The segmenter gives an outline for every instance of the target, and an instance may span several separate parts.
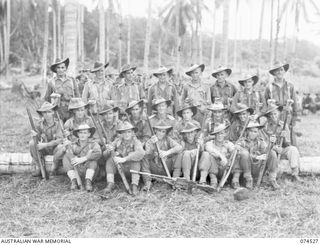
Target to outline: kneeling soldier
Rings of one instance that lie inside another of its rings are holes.
[[[276,181],[277,172],[278,168],[278,162],[276,152],[273,150],[270,151],[269,156],[266,155],[267,148],[267,144],[262,137],[259,137],[259,131],[263,126],[256,122],[250,121],[247,127],[247,138],[240,139],[240,145],[244,148],[248,150],[250,154],[249,160],[251,163],[252,173],[256,173],[260,171],[261,163],[267,159],[266,166],[269,172],[269,179],[270,183],[274,190],[275,190],[280,188]]]
[[[142,144],[135,136],[134,131],[135,129],[129,122],[125,121],[124,123],[120,124],[118,130],[119,138],[118,138],[110,144],[106,145],[106,149],[103,154],[106,159],[107,186],[104,191],[105,193],[109,193],[113,190],[114,186],[114,176],[116,169],[115,164],[120,163],[120,164],[124,163],[127,165],[125,173],[131,170],[140,171],[141,167],[141,161],[143,158],[145,153],[143,149]],[[132,189],[133,195],[138,194],[138,187],[140,176],[141,175],[132,173],[131,176]]]
[[[181,134],[183,139],[181,142],[182,148],[183,146],[183,152],[179,153],[174,165],[173,177],[180,177],[182,169],[183,177],[190,181],[190,173],[192,168],[193,170],[193,166],[195,162],[197,153],[197,147],[199,143],[200,145],[200,150],[202,153],[203,149],[203,140],[199,137],[197,137],[197,133],[200,131],[200,127],[191,123],[187,123],[187,124],[184,129],[181,130],[180,133]]]
[[[93,191],[92,182],[93,178],[97,172],[98,168],[98,164],[97,162],[101,156],[101,149],[98,143],[94,142],[92,138],[95,132],[95,128],[91,127],[87,124],[80,124],[77,128],[73,130],[73,135],[77,137],[77,141],[73,142],[69,148],[67,140],[59,150],[62,154],[65,152],[63,159],[63,165],[71,182],[71,190],[79,189],[78,188],[74,167],[78,166],[80,178],[85,174],[85,187],[87,191]]]
[[[36,132],[32,131],[32,136],[38,136],[39,142],[37,146],[37,150],[41,152],[43,156],[46,155],[55,155],[53,159],[56,159],[57,145],[63,142],[63,138],[61,129],[58,121],[54,120],[54,110],[58,107],[48,102],[44,102],[40,108],[37,111],[43,119],[40,122],[36,127]],[[35,164],[39,167],[37,171],[32,174],[34,177],[41,175],[38,159],[37,161],[35,143],[32,138],[29,144],[33,164]],[[58,162],[54,162],[53,169],[53,173],[56,171]]]
[[[171,175],[172,172],[177,152],[178,154],[182,150],[182,146],[168,135],[173,128],[173,127],[169,125],[162,121],[159,121],[158,123],[152,126],[154,130],[155,134],[147,141],[145,145],[146,153],[146,157],[143,162],[142,167],[142,171],[144,172],[161,175],[167,175],[162,164],[166,164],[167,167]],[[145,185],[143,189],[148,191],[151,187],[151,177],[143,175],[143,178]],[[159,148],[159,155],[156,149],[156,143]]]

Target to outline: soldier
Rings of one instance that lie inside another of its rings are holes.
[[[111,84],[106,81],[105,76],[105,68],[110,64],[108,63],[104,64],[99,62],[95,62],[93,68],[90,72],[94,74],[95,76],[94,78],[85,84],[82,95],[82,100],[86,103],[90,100],[94,100],[97,102],[97,106],[98,110],[102,110],[103,106],[107,104],[108,100],[108,94],[110,90],[111,86]]]
[[[264,113],[266,109],[266,104],[263,96],[255,87],[259,79],[259,77],[258,76],[253,74],[248,73],[243,75],[242,79],[238,81],[241,86],[241,90],[237,91],[233,98],[232,103],[230,110],[233,111],[237,110],[238,103],[247,105],[249,107],[253,109],[254,109],[254,113],[259,116],[260,115]]]
[[[150,87],[148,93],[148,115],[152,115],[152,101],[157,98],[161,97],[167,100],[170,100],[174,103],[170,105],[169,112],[169,113],[174,116],[177,110],[177,108],[179,108],[177,91],[176,90],[173,84],[170,83],[169,80],[172,75],[172,73],[173,69],[169,69],[165,67],[162,67],[152,74],[158,78],[158,82],[157,82]]]
[[[164,161],[164,165],[165,163],[171,175],[173,170],[175,160],[178,153],[182,150],[182,146],[168,135],[173,128],[172,126],[164,121],[160,121],[152,126],[155,132],[155,134],[146,142],[145,146],[146,152],[146,156],[143,162],[142,167],[142,171],[145,172],[154,174],[167,175],[162,164],[161,157]],[[151,177],[143,175],[143,179],[145,184],[143,190],[149,190],[151,187]],[[156,143],[159,148],[159,155],[156,149]]]
[[[56,61],[50,68],[52,72],[56,73],[57,76],[52,80],[48,82],[48,83],[44,99],[49,102],[50,100],[50,96],[53,92],[57,93],[61,95],[60,104],[58,111],[61,116],[61,120],[62,119],[64,123],[70,116],[68,109],[69,103],[71,98],[80,96],[79,90],[77,85],[75,79],[66,75],[69,64],[69,58],[63,59],[57,59]]]
[[[245,123],[248,117],[253,114],[253,109],[243,104],[238,103],[237,106],[236,110],[233,113],[233,114],[236,118],[235,119],[232,123],[230,127],[229,134],[229,140],[232,142],[236,142],[239,138],[241,132],[245,125]]]
[[[266,156],[267,144],[265,140],[260,136],[259,131],[264,126],[255,121],[250,121],[247,127],[247,137],[242,138],[239,143],[243,148],[247,149],[250,154],[250,156],[248,159],[250,163],[249,167],[253,175],[254,174],[259,173],[261,166],[262,162],[267,159],[266,164],[267,169],[269,172],[269,181],[274,190],[276,190],[280,188],[276,181],[276,179],[278,168],[278,164],[277,155],[275,151],[271,149],[269,156]],[[234,179],[235,175],[239,175],[239,173],[234,173]],[[236,169],[239,166],[235,166]]]
[[[219,66],[211,75],[215,78],[217,79],[214,85],[210,87],[211,99],[212,103],[216,102],[215,101],[215,98],[220,98],[225,107],[229,108],[232,101],[233,96],[236,94],[237,90],[235,86],[231,83],[226,80],[230,75],[231,75],[232,71],[231,69],[223,66]]]
[[[315,103],[316,105],[316,111],[320,110],[320,93],[316,93]]]
[[[78,189],[75,170],[74,171],[74,166],[78,166],[80,178],[84,175],[85,177],[85,189],[89,192],[93,190],[92,181],[94,177],[98,171],[98,163],[97,163],[101,156],[101,149],[98,143],[94,142],[92,138],[95,132],[95,128],[91,127],[87,124],[82,124],[73,129],[73,135],[78,138],[75,142],[71,143],[71,147],[69,148],[66,146],[71,142],[65,142],[59,150],[59,155],[63,155],[63,165],[66,172],[71,181],[71,185],[70,189],[74,190]]]
[[[216,98],[214,103],[208,107],[208,110],[212,112],[211,117],[207,118],[205,122],[203,132],[204,130],[204,141],[206,142],[213,139],[214,135],[209,135],[213,128],[220,124],[223,124],[230,125],[230,123],[228,119],[227,118],[226,112],[226,108],[223,104],[220,98]]]
[[[83,93],[84,87],[85,85],[88,81],[88,76],[82,71],[84,70],[80,71],[81,72],[76,78],[76,79],[78,86],[79,90],[79,94],[82,95]]]
[[[136,67],[127,64],[122,67],[119,76],[120,79],[123,79],[118,83],[114,84],[110,91],[109,90],[108,97],[109,103],[113,103],[116,107],[117,106],[123,111],[125,110],[129,102],[133,100],[138,100],[145,99],[145,94],[141,85],[134,82],[134,78],[133,73],[136,69]]]
[[[210,89],[203,84],[201,80],[201,75],[205,68],[205,64],[197,65],[199,64],[195,64],[189,68],[186,72],[186,75],[190,76],[192,78],[190,83],[185,84],[183,89],[181,101],[185,101],[187,97],[191,100],[194,105],[198,107],[198,111],[196,116],[195,119],[196,120],[201,124],[204,117],[205,117],[205,113],[207,106],[211,104],[210,97]]]
[[[105,158],[107,159],[106,164],[107,182],[107,186],[104,191],[105,193],[109,193],[113,190],[114,186],[114,175],[116,170],[115,163],[125,163],[124,167],[125,167],[124,171],[129,173],[129,169],[130,170],[140,171],[141,167],[141,162],[143,158],[145,153],[143,149],[142,144],[134,135],[135,128],[127,121],[120,124],[118,128],[117,132],[120,136],[116,140],[106,146],[107,148],[103,153]],[[138,187],[140,176],[141,175],[132,173],[131,176],[132,189],[133,195],[138,195]]]
[[[289,124],[290,131],[293,131],[293,128],[295,125],[297,117],[297,108],[296,93],[293,84],[289,82],[285,79],[285,74],[289,68],[289,64],[285,64],[278,62],[276,62],[273,68],[269,70],[269,73],[274,76],[274,81],[266,87],[265,94],[264,96],[266,101],[271,100],[275,101],[279,105],[284,106],[290,112],[288,120]],[[295,135],[293,132],[292,135],[291,143],[296,146],[296,140]]]
[[[304,93],[305,97],[303,98],[302,105],[302,109],[304,110],[308,110],[312,112],[312,113],[316,113],[316,105],[313,100],[310,96],[310,93]]]
[[[265,115],[268,119],[268,120],[263,130],[264,136],[266,138],[264,139],[276,144],[273,148],[279,155],[280,153],[280,159],[284,159],[288,160],[292,171],[291,173],[295,181],[301,182],[302,181],[299,176],[300,160],[300,155],[298,149],[290,143],[290,136],[289,127],[286,125],[285,131],[282,131],[284,121],[279,121],[279,124],[277,125],[278,118],[280,113],[283,109],[283,106],[278,106],[274,104],[270,104]],[[276,135],[272,135],[275,130],[276,127],[276,134],[281,136],[276,138]],[[283,138],[283,144],[279,145],[282,136]]]
[[[132,125],[136,128],[136,135],[138,139],[144,145],[147,140],[151,137],[151,132],[147,122],[144,113],[143,115],[144,101],[142,100],[138,101],[131,101],[128,106],[126,110],[126,112],[129,116],[129,120]]]
[[[183,177],[190,181],[190,177],[191,169],[195,168],[194,167],[194,164],[196,159],[198,144],[200,145],[200,150],[199,157],[202,155],[200,154],[203,150],[203,141],[200,136],[199,138],[198,136],[198,132],[202,129],[197,125],[196,125],[191,122],[187,122],[185,126],[180,132],[182,139],[181,144],[183,149],[181,153],[179,153],[175,162],[174,165],[173,177],[180,177],[182,170],[183,176]]]
[[[36,132],[32,130],[31,134],[38,137],[39,141],[37,146],[37,150],[41,152],[43,156],[48,155],[56,155],[57,149],[57,145],[63,142],[63,138],[61,129],[59,126],[59,122],[54,119],[54,110],[58,107],[46,101],[42,105],[37,111],[42,119],[37,126],[36,124]],[[31,175],[35,177],[41,176],[40,168],[40,164],[36,156],[36,152],[35,143],[32,138],[29,144],[30,152],[32,159],[32,163],[38,166],[38,169]],[[54,161],[52,172],[54,175],[58,167],[58,162]]]

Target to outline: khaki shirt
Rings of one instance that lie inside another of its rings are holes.
[[[47,88],[45,95],[45,100],[50,102],[50,96],[53,92],[57,93],[61,95],[61,101],[65,101],[69,102],[71,98],[76,97],[80,97],[79,89],[77,84],[76,83],[74,78],[67,76],[64,78],[59,78],[57,77],[52,80],[51,79],[48,83]]]
[[[108,102],[108,94],[111,88],[110,84],[105,80],[101,81],[92,80],[87,82],[84,86],[83,92],[82,95],[82,99],[86,104],[89,100],[93,100],[97,101],[98,109],[99,110],[101,110],[105,104],[106,105]]]
[[[74,117],[72,117],[66,121],[64,125],[64,129],[69,131],[71,133],[70,138],[71,141],[74,141],[78,138],[72,134],[72,131],[78,127],[79,125],[83,124],[87,124],[91,127],[95,127],[94,126],[93,122],[91,118],[87,116],[85,116],[85,117],[81,119],[77,119]],[[95,132],[93,136],[93,139],[97,140],[98,138],[97,132]]]
[[[237,104],[239,103],[244,104],[253,109],[254,109],[256,115],[257,114],[261,114],[265,112],[266,112],[267,106],[267,105],[263,96],[260,91],[258,91],[254,89],[250,92],[250,91],[244,89],[240,89],[242,90],[237,91],[233,98],[231,107],[231,111],[233,111],[233,112],[237,110]],[[258,104],[262,104],[261,106]]]
[[[172,150],[171,155],[174,154],[178,153],[182,150],[182,146],[177,142],[175,140],[168,136],[167,136],[157,142],[160,150],[165,151]],[[145,145],[146,152],[146,156],[150,157],[148,158],[158,157],[158,155],[155,144],[148,140]]]
[[[198,109],[200,109],[200,111],[204,111],[211,102],[210,97],[210,89],[204,84],[200,83],[198,84],[188,83],[184,85],[184,86],[182,94],[182,101],[185,101],[186,98],[190,98],[195,106],[198,106]]]
[[[229,107],[229,98],[233,98],[237,91],[237,89],[234,85],[227,81],[225,81],[224,86],[221,87],[218,82],[214,82],[216,83],[210,88],[211,96],[211,100],[213,104],[215,100],[215,98],[221,98],[222,101],[225,106]]]
[[[267,142],[269,142],[269,137],[275,133],[276,135],[280,135],[282,128],[280,124],[281,120],[278,125],[278,127],[275,122],[272,122],[269,118],[264,128],[262,130],[262,135],[264,136],[264,140]],[[284,133],[285,135],[283,142],[285,142],[282,144],[286,145],[290,144],[290,131],[287,123]],[[277,137],[277,139],[276,144],[280,145],[280,141],[281,137]]]
[[[133,121],[131,116],[130,118],[130,122],[137,130],[135,134],[136,134],[137,139],[141,141],[144,144],[151,136],[151,131],[147,122],[145,118],[141,118],[137,121]]]
[[[241,123],[237,118],[236,120],[232,122],[231,126],[229,128],[229,140],[233,142],[236,142],[239,138],[242,131],[244,127],[243,123],[242,125]]]
[[[267,149],[267,144],[262,137],[258,137],[254,140],[251,140],[247,138],[242,138],[239,142],[240,146],[248,150],[251,156],[252,160],[256,161],[256,157],[266,153]]]
[[[222,145],[216,145],[214,141],[210,141],[205,144],[205,151],[209,152],[211,154],[215,155],[218,153],[222,154],[224,156],[228,159],[230,158],[235,149],[235,147],[233,143],[227,140],[225,141],[224,141]]]
[[[85,157],[89,160],[87,161],[97,161],[100,159],[101,155],[101,149],[98,143],[93,141],[92,139],[88,139],[88,141],[86,145],[85,146],[81,146],[79,140],[79,139],[77,140],[71,144],[72,153],[76,156],[79,157]]]

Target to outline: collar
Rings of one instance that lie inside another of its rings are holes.
[[[191,82],[190,84],[189,82],[189,86],[194,87],[192,88],[197,88],[202,87],[201,82],[201,80],[199,83],[195,84]]]
[[[222,88],[226,87],[230,87],[230,84],[226,79],[223,86],[222,87],[218,81],[215,82],[215,86]]]

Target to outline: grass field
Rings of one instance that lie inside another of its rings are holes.
[[[278,191],[273,191],[267,186],[251,192],[249,199],[240,202],[233,200],[233,190],[227,187],[221,192],[210,195],[200,191],[196,191],[191,195],[183,191],[173,191],[164,184],[158,183],[149,194],[141,192],[137,197],[132,197],[126,194],[123,187],[119,187],[104,200],[97,194],[106,184],[102,182],[95,183],[95,189],[93,193],[79,192],[70,192],[68,179],[63,176],[55,177],[46,182],[26,175],[0,175],[0,237],[160,237],[315,237],[320,235],[320,178],[313,176],[304,177],[304,183],[299,185],[286,178],[282,178],[279,182],[282,188]],[[30,139],[28,123],[23,103],[18,97],[7,92],[0,91],[0,117],[0,152],[28,152],[27,143]],[[310,115],[297,124],[297,131],[302,132],[303,136],[298,139],[302,155],[309,156],[320,156],[320,133],[316,130],[319,123],[319,115]]]

